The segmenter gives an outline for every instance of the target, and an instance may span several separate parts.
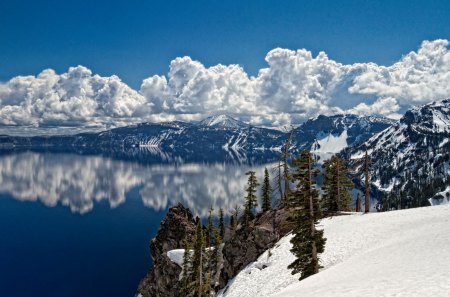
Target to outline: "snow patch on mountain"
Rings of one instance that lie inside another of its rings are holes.
[[[215,115],[217,116],[212,116],[205,119],[199,122],[200,127],[201,126],[219,128],[230,128],[235,129],[249,127],[249,125],[241,121],[235,119],[230,116],[226,115]]]
[[[347,142],[348,134],[346,129],[339,135],[335,135],[330,133],[325,136],[319,134],[316,141],[311,148],[311,152],[316,153],[337,153],[339,152],[348,146]]]
[[[379,213],[372,213],[367,215],[355,214],[322,219],[319,228],[323,228],[327,240],[324,252],[321,256],[321,263],[323,267],[319,273],[299,282],[297,274],[293,276],[286,266],[294,260],[290,250],[290,235],[283,237],[271,251],[267,251],[256,261],[240,272],[218,296],[223,297],[261,297],[276,296],[280,297],[329,296],[447,296],[450,289],[448,278],[450,271],[450,254],[448,250],[450,243],[450,234],[447,230],[450,226],[450,204],[445,205]]]

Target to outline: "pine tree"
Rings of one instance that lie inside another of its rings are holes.
[[[201,291],[199,291],[199,296],[210,296],[211,290],[212,276],[214,264],[214,251],[210,245],[206,245],[202,251],[203,271],[202,276],[201,274],[202,280],[202,286],[200,286]],[[205,243],[208,237],[209,237],[207,233],[204,233],[204,241]],[[213,227],[212,231],[213,233],[217,230]],[[212,246],[213,242],[210,238],[210,240]],[[211,238],[213,238],[212,235]]]
[[[264,179],[262,187],[262,208],[263,212],[269,211],[271,208],[271,197],[272,189],[270,183],[269,173],[267,169],[268,168],[265,168],[264,175]]]
[[[257,181],[256,175],[254,171],[249,171],[245,174],[248,175],[248,185],[246,189],[247,194],[245,198],[244,213],[244,222],[247,224],[249,220],[253,219],[254,217],[253,209],[257,206],[257,199],[256,195],[257,187],[259,184]]]
[[[197,218],[198,221],[197,226],[196,233],[194,241],[194,249],[192,259],[192,289],[195,293],[194,295],[198,297],[207,296],[204,294],[205,290],[205,274],[206,260],[204,252],[205,242],[205,235],[203,231],[203,227],[200,219]]]
[[[319,268],[319,261],[318,254],[324,252],[325,239],[323,236],[323,230],[317,230],[316,227],[321,216],[319,198],[319,192],[316,188],[315,183],[315,178],[318,172],[314,170],[314,162],[310,151],[303,151],[298,159],[294,160],[293,164],[294,168],[293,181],[297,183],[295,188],[291,193],[289,201],[290,205],[293,209],[293,215],[292,219],[294,224],[293,237],[291,240],[293,246],[291,252],[296,256],[296,260],[287,267],[293,270],[291,274],[301,273],[300,280],[318,272]]]
[[[235,216],[232,214],[230,217],[229,225],[229,229],[233,232],[236,230],[235,225],[236,224],[235,221]]]
[[[355,210],[357,212],[361,212],[361,202],[360,193],[358,193],[357,196]]]
[[[183,256],[182,275],[181,282],[180,294],[183,296],[187,296],[192,290],[191,286],[192,278],[192,262],[191,251],[190,253],[191,248],[188,241],[185,239],[183,242],[184,253]]]
[[[208,217],[208,222],[206,234],[206,247],[209,247],[213,245],[213,241],[212,243],[213,236],[214,226],[212,214],[214,210],[212,206],[210,206]]]
[[[369,163],[370,163],[367,151],[366,149],[365,156],[365,213],[369,213],[370,211],[370,205],[369,196],[370,192],[369,185]]]
[[[288,199],[290,191],[290,187],[289,182],[291,178],[289,170],[288,159],[289,161],[289,150],[291,142],[293,137],[294,130],[292,127],[291,130],[289,134],[289,136],[285,143],[284,150],[282,158],[283,166],[284,187],[284,195],[283,200],[284,198],[284,203],[282,203],[282,205],[286,203]]]
[[[225,232],[225,227],[224,216],[224,212],[223,208],[220,208],[219,211],[219,230],[220,230],[219,234],[222,239],[224,238]]]
[[[219,233],[220,233],[216,228],[214,236],[215,235],[213,254],[213,267],[215,271],[218,271],[219,266],[220,262],[221,254],[221,250],[222,238]]]
[[[351,194],[350,192],[354,186],[348,175],[348,170],[343,160],[334,155],[332,158],[324,162],[325,175],[322,189],[324,193],[322,204],[324,210],[332,212],[343,211],[349,211],[351,202]]]

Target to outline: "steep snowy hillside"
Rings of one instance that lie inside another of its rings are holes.
[[[427,197],[431,197],[438,192],[443,191],[450,182],[449,176],[450,170],[449,160],[450,144],[449,140],[450,134],[450,100],[445,100],[410,109],[398,123],[372,137],[363,144],[347,150],[343,153],[351,162],[359,181],[363,180],[363,171],[362,160],[367,149],[371,162],[370,170],[372,191],[372,197],[377,199],[379,209],[406,208],[429,205]],[[359,187],[364,185],[360,182]]]
[[[319,273],[299,282],[298,275],[293,276],[286,267],[294,258],[290,251],[289,235],[279,241],[276,247],[260,256],[257,262],[251,264],[238,275],[218,296],[223,297],[261,297],[276,296],[280,297],[311,296],[340,296],[344,297],[361,296],[448,296],[450,289],[448,278],[450,271],[450,255],[448,251],[450,244],[450,205],[430,207],[381,213],[372,213],[367,215],[355,214],[323,219],[320,223],[327,239],[325,251],[321,256],[322,268]]]
[[[396,122],[385,118],[371,117],[367,117],[352,115],[344,115],[324,116],[322,115],[307,121],[294,130],[294,144],[298,151],[309,149],[320,158],[319,161],[329,158],[332,155],[341,151],[349,146],[353,146],[365,141],[375,134],[393,125]]]

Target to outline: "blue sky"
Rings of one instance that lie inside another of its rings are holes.
[[[373,62],[386,65],[398,60],[402,55],[417,48],[421,41],[440,38],[450,38],[450,1],[344,1],[298,1],[244,1],[217,1],[213,0],[181,1],[28,1],[19,0],[0,2],[0,66],[0,80],[6,80],[16,75],[35,74],[46,68],[52,68],[60,72],[67,70],[68,66],[84,65],[102,75],[116,74],[133,87],[139,87],[143,79],[153,74],[167,74],[169,62],[176,57],[187,55],[208,65],[223,64],[241,64],[248,73],[255,75],[259,69],[266,66],[264,59],[267,52],[277,46],[293,49],[306,48],[314,53],[323,50],[333,59],[342,63]]]
[[[39,130],[67,128],[71,131],[104,129],[143,121],[182,120],[198,120],[210,115],[225,113],[252,124],[277,127],[300,123],[310,117],[320,114],[353,113],[363,115],[376,115],[398,118],[409,107],[450,97],[450,1],[364,1],[311,1],[244,1],[103,1],[17,1],[0,1],[0,133],[35,133]]]

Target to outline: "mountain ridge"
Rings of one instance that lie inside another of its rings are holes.
[[[364,173],[362,162],[366,150],[371,160],[370,173],[371,192],[378,209],[382,210],[406,208],[430,205],[428,198],[446,189],[450,182],[449,176],[450,172],[449,156],[450,148],[450,99],[436,101],[422,106],[411,108],[397,123],[378,133],[356,146],[345,149],[342,154],[348,160],[354,171],[355,180],[359,189],[363,188],[362,182]]]
[[[147,122],[124,127],[115,128],[97,133],[83,133],[72,135],[22,137],[6,136],[0,136],[0,147],[25,148],[82,148],[88,147],[103,150],[123,148],[155,148],[165,151],[174,151],[178,150],[195,151],[207,150],[214,151],[231,151],[250,153],[258,153],[267,151],[280,152],[288,136],[288,132],[267,128],[254,126],[235,119],[228,115],[216,115],[197,122],[185,122],[179,121],[156,123]],[[350,115],[336,115],[334,116],[322,116],[307,121],[294,129],[291,151],[297,153],[304,149],[310,149],[326,135],[341,135],[343,131],[347,131],[348,146],[366,139],[390,125],[390,120]]]

